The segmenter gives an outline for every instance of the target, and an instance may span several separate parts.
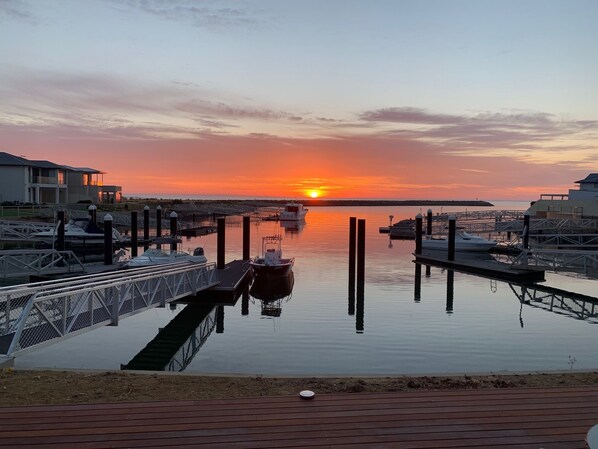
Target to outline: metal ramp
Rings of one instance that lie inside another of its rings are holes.
[[[35,233],[53,230],[55,225],[51,223],[37,222],[0,220],[0,241],[20,241],[32,239]]]
[[[4,278],[19,277],[34,275],[64,274],[82,272],[86,269],[83,264],[77,256],[71,251],[43,250],[20,250],[5,250],[0,252],[0,277]]]
[[[125,365],[121,365],[121,369],[128,370],[179,371],[184,370],[189,364],[203,345],[216,326],[218,307],[211,304],[200,305],[196,304],[189,304],[165,327],[161,329],[155,338],[130,361]]]
[[[198,292],[218,284],[218,274],[215,264],[202,264],[182,263],[74,277],[67,280],[50,281],[0,288],[0,355],[8,356],[105,325],[117,325],[120,319]]]

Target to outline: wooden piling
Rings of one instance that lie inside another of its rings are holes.
[[[88,207],[88,211],[91,220],[94,224],[97,223],[97,207],[93,204]]]
[[[162,208],[159,204],[156,209],[156,220],[157,218],[156,225],[156,235],[157,237],[161,237],[162,231]]]
[[[225,218],[220,216],[217,220],[217,269],[225,269]]]
[[[455,257],[455,248],[456,226],[456,216],[449,216],[448,224],[449,224],[448,247],[448,261],[454,261]]]
[[[243,216],[243,260],[249,260],[250,258],[250,216]]]
[[[349,222],[349,287],[349,294],[353,293],[354,297],[355,287],[355,281],[356,259],[356,237],[357,217],[350,217]]]
[[[423,218],[421,214],[417,214],[416,217],[416,243],[415,254],[417,255],[422,253],[422,220]]]
[[[104,265],[112,265],[113,261],[113,239],[112,235],[113,221],[112,215],[108,214],[104,216]]]
[[[176,237],[178,235],[177,220],[178,214],[174,211],[172,211],[170,215],[170,232],[172,237]],[[176,251],[177,247],[177,243],[172,241],[171,246],[171,251]]]
[[[144,206],[143,221],[144,230],[143,234],[144,242],[144,248],[146,251],[149,247],[149,213],[150,209],[148,205]]]
[[[56,247],[58,251],[65,251],[65,211],[57,211],[57,243]]]
[[[529,249],[529,244],[530,222],[530,217],[529,213],[525,213],[524,216],[523,236],[522,237],[523,248],[525,249]]]
[[[138,254],[138,224],[137,211],[131,211],[131,253],[132,257],[136,257]]]
[[[426,234],[429,236],[433,235],[432,234],[432,210],[430,209],[427,210],[426,224],[427,228],[426,229]]]

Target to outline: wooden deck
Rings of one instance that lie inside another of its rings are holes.
[[[585,448],[585,436],[590,427],[598,422],[598,386],[533,389],[462,390],[330,395],[318,395],[312,400],[303,400],[298,397],[268,397],[245,399],[77,405],[0,408],[0,448],[109,448],[132,447],[153,448],[190,447],[215,449],[256,448],[403,448],[515,448],[552,449]]]

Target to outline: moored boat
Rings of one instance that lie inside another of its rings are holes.
[[[308,209],[304,208],[303,204],[299,203],[292,202],[285,204],[283,211],[280,212],[279,217],[281,221],[285,220],[289,221],[293,221],[304,220],[307,213]]]
[[[104,231],[88,217],[84,218],[73,218],[65,225],[64,230],[65,245],[70,248],[77,247],[98,245],[103,246],[104,242]],[[34,234],[35,239],[45,244],[50,245],[55,242],[58,236],[58,230],[55,228],[50,230],[39,232]],[[117,230],[113,228],[112,233],[113,241],[118,242],[123,241],[123,237]]]
[[[148,249],[140,255],[131,259],[124,264],[123,268],[134,268],[158,265],[187,262],[191,263],[202,264],[207,263],[207,258],[202,247],[198,247],[194,249],[193,253],[186,252],[179,249],[174,250],[170,249],[170,245],[174,244],[178,245],[181,241],[180,239],[171,237],[158,237],[153,242],[156,246]],[[164,244],[165,248],[160,247]]]
[[[416,235],[415,230],[415,223],[416,223],[414,219],[405,219],[396,223],[389,227],[389,232],[390,238],[395,239],[414,239]]]
[[[455,251],[482,252],[488,251],[496,246],[497,242],[493,240],[489,240],[475,235],[469,234],[463,231],[458,231],[455,236]],[[448,251],[448,237],[432,237],[422,239],[422,248],[425,250],[439,250]]]
[[[267,236],[262,238],[262,255],[254,258],[250,261],[250,265],[255,276],[287,276],[291,270],[294,264],[294,258],[283,258],[281,245],[282,237],[277,235],[275,236]]]

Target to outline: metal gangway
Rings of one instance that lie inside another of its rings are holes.
[[[0,220],[0,241],[23,241],[32,239],[36,233],[41,232],[50,231],[54,229],[54,224],[49,223],[39,222]]]
[[[574,249],[542,248],[532,248],[527,250],[523,250],[512,262],[512,267],[523,266],[533,266],[557,272],[561,271],[581,273],[589,277],[598,277],[598,251],[589,249],[587,250]]]
[[[7,278],[21,277],[35,275],[50,275],[76,273],[85,271],[85,266],[81,261],[72,251],[44,250],[30,250],[20,249],[18,250],[6,250],[0,251],[0,277]]]
[[[515,285],[509,284],[510,288],[522,305],[533,307],[576,319],[586,321],[593,324],[598,324],[598,298],[578,294],[558,289],[540,286],[536,285],[532,286]],[[523,327],[523,321],[520,316],[520,320]]]
[[[120,319],[169,302],[191,295],[218,284],[218,273],[214,264],[179,263],[143,268],[115,271],[101,274],[80,276],[64,280],[40,282],[0,288],[0,355],[9,356],[105,325],[117,325]]]
[[[179,372],[184,371],[185,369],[191,362],[213,331],[216,326],[217,318],[218,313],[222,313],[222,310],[215,306],[210,313],[202,320],[200,324],[189,337],[167,364],[164,370]]]

